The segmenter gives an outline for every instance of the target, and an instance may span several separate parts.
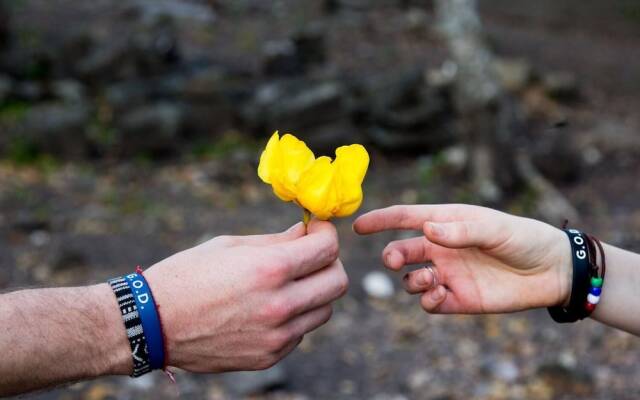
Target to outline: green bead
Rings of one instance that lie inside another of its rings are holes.
[[[603,279],[598,277],[595,277],[591,278],[591,286],[594,287],[602,287],[603,281]]]

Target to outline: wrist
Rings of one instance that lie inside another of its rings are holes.
[[[557,283],[556,297],[550,306],[558,306],[567,307],[570,301],[572,288],[573,276],[573,260],[571,250],[571,244],[568,237],[565,232],[559,229],[556,229],[556,238],[554,242],[556,257],[556,261],[552,268],[554,269],[555,280]]]
[[[108,284],[104,283],[89,287],[90,295],[95,301],[95,312],[98,314],[94,320],[103,322],[96,327],[99,331],[94,339],[99,350],[95,357],[95,367],[94,371],[96,376],[110,375],[130,375],[132,370],[132,361],[131,352],[121,314],[115,297],[112,290]]]

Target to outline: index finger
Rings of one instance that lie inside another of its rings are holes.
[[[466,218],[475,217],[486,209],[476,206],[460,204],[444,204],[440,205],[396,205],[381,209],[371,211],[357,218],[353,226],[355,232],[359,234],[370,234],[392,229],[422,230],[423,225],[425,221],[442,222],[451,222]]]
[[[323,268],[335,261],[338,257],[339,249],[337,232],[333,224],[326,221],[312,220],[307,227],[307,234],[294,240],[275,244],[274,248],[284,252],[285,261],[289,276],[294,279],[306,276],[315,271]]]

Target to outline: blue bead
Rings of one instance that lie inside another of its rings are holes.
[[[599,287],[591,287],[590,292],[592,294],[595,296],[600,296],[601,294],[602,289]]]

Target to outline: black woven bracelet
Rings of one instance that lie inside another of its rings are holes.
[[[137,377],[145,374],[151,371],[151,368],[147,346],[142,324],[133,295],[132,291],[127,282],[124,278],[118,277],[108,281],[117,299],[132,352],[133,368],[132,377]]]
[[[589,247],[586,238],[582,232],[574,229],[563,229],[568,236],[571,246],[573,265],[572,290],[568,307],[558,306],[548,308],[549,313],[553,320],[559,323],[575,322],[585,318],[589,315],[584,308],[584,303],[589,293],[590,285],[591,271]]]

